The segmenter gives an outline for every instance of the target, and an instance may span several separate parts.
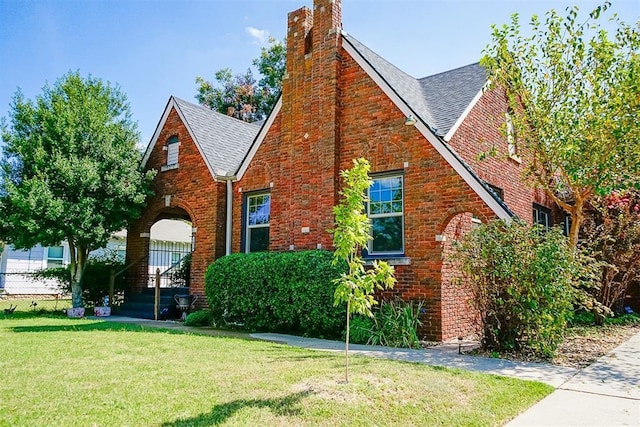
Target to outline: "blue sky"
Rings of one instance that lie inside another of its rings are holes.
[[[0,116],[6,116],[14,93],[19,86],[27,98],[34,99],[47,81],[51,83],[71,69],[118,84],[128,96],[134,117],[138,122],[142,146],[149,142],[170,94],[194,102],[196,76],[212,79],[215,70],[228,67],[239,73],[248,68],[269,35],[282,39],[285,35],[287,13],[303,6],[312,6],[312,0],[156,0],[105,0],[83,1],[0,0]],[[508,22],[510,15],[518,11],[526,23],[533,13],[542,14],[552,8],[562,11],[569,5],[577,4],[581,10],[591,10],[599,1],[491,0],[343,0],[343,29],[385,58],[411,75],[422,77],[475,62],[480,58],[482,49],[490,40],[490,24]],[[640,16],[640,0],[613,0],[613,10],[626,22],[636,21]]]

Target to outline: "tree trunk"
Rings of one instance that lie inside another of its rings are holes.
[[[347,302],[347,319],[346,317],[347,322],[346,329],[345,352],[345,383],[349,383],[349,351],[350,329],[350,299]]]
[[[88,249],[83,245],[75,245],[73,241],[70,238],[68,241],[70,249],[71,286],[72,294],[72,307],[74,308],[83,307],[82,288],[82,281],[88,255]]]
[[[573,248],[577,247],[579,236],[580,229],[584,219],[584,215],[583,210],[584,206],[584,202],[581,198],[577,198],[575,203],[574,208],[571,213],[571,221],[572,221],[569,233],[569,238],[570,244]]]

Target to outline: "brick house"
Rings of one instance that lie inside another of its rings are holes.
[[[233,175],[260,129],[259,125],[246,123],[171,96],[143,157],[142,164],[144,168],[158,170],[152,185],[154,196],[149,199],[142,216],[129,226],[127,242],[127,264],[134,264],[128,275],[134,291],[143,290],[149,282],[149,243],[151,226],[162,219],[178,219],[189,221],[192,226],[192,245],[191,274],[193,278],[190,291],[201,296],[204,292],[204,273],[210,263],[227,253],[226,216],[227,198],[232,194],[226,187],[232,185],[228,178]]]
[[[288,15],[287,63],[281,98],[260,128],[237,121],[236,128],[214,127],[206,120],[221,122],[223,116],[172,97],[145,156],[145,166],[161,169],[169,153],[160,147],[169,145],[174,134],[180,141],[180,167],[170,172],[160,172],[156,178],[156,194],[142,220],[134,225],[130,234],[143,233],[149,223],[175,210],[188,214],[197,230],[191,293],[202,293],[204,267],[224,253],[264,250],[281,251],[331,248],[332,207],[339,202],[340,170],[351,167],[353,158],[366,157],[373,167],[368,213],[372,221],[372,239],[366,251],[367,259],[384,259],[395,266],[398,283],[391,293],[407,300],[423,300],[427,304],[422,333],[430,339],[445,340],[473,330],[473,318],[465,303],[467,297],[461,288],[451,283],[451,269],[446,261],[452,242],[478,222],[515,216],[550,224],[553,212],[544,196],[521,183],[522,160],[499,128],[508,120],[506,98],[498,91],[485,91],[486,75],[478,63],[420,79],[407,75],[342,30],[340,0],[314,0],[314,11],[304,7]],[[210,161],[206,150],[193,148],[212,135],[207,132],[221,132],[223,142],[214,149],[220,156]],[[492,148],[499,154],[479,162],[478,153]],[[213,171],[210,165],[226,156],[224,165]],[[198,265],[194,266],[198,251],[206,251]],[[201,120],[197,124],[189,116],[197,111]],[[142,240],[129,244],[128,250],[143,245]],[[227,152],[231,146],[238,152]]]

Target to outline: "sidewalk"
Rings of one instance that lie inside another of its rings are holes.
[[[590,366],[581,370],[567,382],[561,385],[554,392],[513,420],[507,426],[640,426],[640,332]]]
[[[397,360],[475,371],[542,382],[557,388],[577,373],[578,369],[538,363],[514,361],[494,358],[478,357],[458,354],[458,348],[457,344],[437,346],[419,350],[350,344],[350,354],[355,354],[373,357]],[[344,351],[344,342],[301,337],[270,333],[254,333],[251,337],[263,340],[278,342],[292,346],[325,351]]]
[[[368,356],[462,369],[542,382],[557,388],[554,392],[511,421],[507,426],[640,426],[640,332],[589,367],[582,370],[540,363],[523,362],[463,355],[458,355],[458,343],[447,343],[426,349],[416,350],[350,344],[350,353]],[[99,319],[107,321],[133,323],[151,327],[159,327],[217,336],[233,336],[241,338],[271,341],[297,347],[334,352],[344,351],[344,342],[269,333],[250,334],[202,328],[190,328],[176,322],[162,322],[113,316]],[[473,343],[462,342],[463,349]]]

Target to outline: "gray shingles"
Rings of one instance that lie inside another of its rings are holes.
[[[432,114],[435,120],[435,127],[439,135],[444,135],[448,132],[486,82],[486,72],[477,62],[463,67],[419,79],[425,97],[429,100]]]
[[[174,97],[176,104],[194,135],[195,142],[200,148],[207,162],[216,175],[224,175],[236,171],[250,147],[260,129],[258,125],[249,123],[221,114],[203,106],[194,104]]]
[[[389,85],[436,134],[443,136],[448,132],[486,82],[486,75],[483,69],[477,63],[423,78],[417,79],[404,72],[375,53],[350,35],[344,33],[343,38],[351,44]]]

